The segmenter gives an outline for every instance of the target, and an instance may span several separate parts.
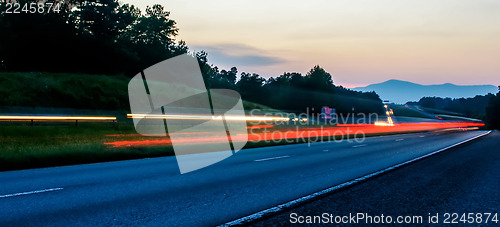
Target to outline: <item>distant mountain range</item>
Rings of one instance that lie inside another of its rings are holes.
[[[388,80],[388,81],[363,87],[353,88],[352,90],[367,92],[371,91],[375,91],[383,100],[387,100],[396,103],[403,104],[409,101],[417,101],[423,97],[434,97],[432,96],[447,98],[445,97],[456,98],[462,98],[473,97],[477,95],[484,95],[490,93],[496,94],[498,91],[498,87],[491,85],[470,85],[464,86],[460,85],[456,85],[449,83],[437,85],[423,85],[405,81],[397,80]]]

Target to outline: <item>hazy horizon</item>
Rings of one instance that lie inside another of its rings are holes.
[[[488,0],[473,1],[457,0],[420,1],[400,0],[389,0],[371,1],[367,0],[339,1],[320,0],[312,2],[279,0],[271,2],[260,0],[225,1],[221,0],[209,1],[153,0],[127,0],[122,2],[138,6],[144,11],[146,5],[161,4],[171,13],[170,17],[178,22],[179,33],[178,40],[184,40],[192,51],[207,50],[210,63],[225,69],[235,66],[241,71],[257,73],[264,77],[277,76],[285,72],[298,72],[305,73],[316,64],[320,65],[332,74],[335,84],[347,87],[359,87],[394,79],[409,81],[421,84],[437,84],[450,83],[461,85],[500,84],[500,65],[496,62],[500,57],[500,1]]]

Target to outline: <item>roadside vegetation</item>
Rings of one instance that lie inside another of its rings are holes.
[[[29,73],[11,72],[4,72],[0,74],[0,106],[40,107],[51,108],[68,108],[83,109],[106,110],[125,110],[129,109],[128,98],[128,87],[129,78],[119,75],[110,76],[104,75],[81,74],[61,73],[39,73],[33,72]]]
[[[305,75],[295,72],[287,72],[274,78],[266,79],[255,73],[239,72],[235,66],[228,70],[221,69],[209,63],[209,55],[203,51],[192,53],[185,41],[175,39],[180,31],[175,20],[170,17],[170,12],[161,5],[148,6],[144,12],[131,4],[122,4],[117,0],[86,0],[82,1],[62,1],[61,13],[25,14],[12,14],[0,13],[0,72],[13,72],[13,74],[4,74],[3,82],[13,86],[2,93],[8,97],[0,97],[0,105],[28,106],[47,105],[53,103],[58,107],[105,109],[128,109],[126,98],[126,79],[136,75],[142,70],[157,63],[180,54],[188,53],[198,57],[201,70],[208,88],[230,88],[239,91],[244,100],[267,106],[271,108],[297,112],[313,111],[318,113],[322,106],[329,106],[337,109],[337,113],[361,112],[366,113],[382,112],[382,102],[376,93],[357,92],[334,85],[332,75],[319,66],[315,66]],[[4,12],[5,4],[0,4],[0,12]],[[35,92],[26,95],[26,89]],[[44,99],[36,98],[39,93]],[[50,95],[50,99],[44,98]]]
[[[499,92],[489,100],[488,106],[486,109],[486,121],[488,125],[489,128],[493,129],[500,130],[500,85],[499,88]]]
[[[485,120],[486,112],[486,107],[488,106],[489,102],[495,95],[493,94],[489,94],[485,95],[478,95],[474,97],[470,98],[462,98],[454,99],[450,98],[432,97],[425,97],[421,98],[418,102],[410,102],[406,104],[412,105],[416,105],[420,107],[425,110],[438,114],[446,114],[459,115],[472,118],[478,119]]]
[[[454,115],[472,118],[482,120],[486,123],[487,128],[500,130],[500,85],[499,88],[499,93],[495,94],[480,95],[470,98],[462,98],[456,99],[436,97],[423,97],[417,102],[409,102],[406,104],[417,106],[423,110],[430,113],[448,115]],[[399,115],[395,108],[395,114]]]
[[[430,117],[428,114],[424,114],[422,111],[418,111],[414,109],[405,107],[406,106],[400,105],[390,105],[394,112],[394,115],[400,117],[407,117],[418,118],[435,119],[434,117]]]
[[[21,125],[13,126],[0,125],[0,171],[57,166],[75,164],[90,163],[121,160],[164,156],[173,154],[169,147],[156,148],[152,147],[147,147],[132,149],[110,149],[103,143],[112,142],[117,139],[106,135],[123,134],[130,134],[135,133],[133,126],[122,126],[113,128],[109,125],[87,125],[76,127],[71,124],[70,125],[54,126],[37,126],[32,128],[28,126]]]
[[[113,127],[109,124],[84,124],[77,127],[70,123],[55,126],[40,124],[32,127],[18,123],[13,125],[0,124],[0,171],[16,170],[46,167],[114,161],[144,158],[161,157],[174,155],[171,145],[164,142],[169,137],[147,137],[138,135],[131,123],[120,124]],[[374,133],[363,135],[342,135],[323,137],[302,138],[285,140],[249,141],[244,148],[251,148],[291,144],[350,139],[376,136],[397,134],[422,132],[427,130],[420,131],[407,131]],[[310,128],[311,125],[291,125],[276,126],[273,130],[284,130],[288,129],[297,130]],[[114,147],[113,142],[127,141],[124,146]],[[259,133],[266,129],[252,131],[251,133]],[[148,141],[159,141],[162,143],[148,143]],[[136,143],[143,140],[144,144]]]

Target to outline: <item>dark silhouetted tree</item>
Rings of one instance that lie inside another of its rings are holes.
[[[306,87],[309,89],[319,91],[317,90],[324,91],[331,91],[334,85],[333,84],[332,76],[322,68],[318,65],[316,65],[306,74],[305,79]]]
[[[492,96],[486,109],[486,122],[489,128],[500,130],[500,85],[499,87],[499,92],[494,96]]]
[[[490,101],[495,95],[491,94],[485,95],[478,95],[474,97],[470,98],[460,98],[456,99],[436,97],[425,97],[421,98],[418,102],[413,102],[408,104],[420,105],[421,107],[439,109],[456,113],[461,114],[468,117],[480,119],[484,119],[485,115],[485,111]]]
[[[266,95],[264,91],[263,86],[265,81],[266,80],[259,75],[254,73],[253,74],[242,72],[240,78],[240,79],[236,84],[237,87],[243,99],[246,100],[262,104]]]
[[[62,2],[61,13],[34,13],[10,14],[4,13],[5,4],[0,4],[1,11],[0,18],[0,71],[20,71],[77,72],[101,74],[121,74],[134,75],[143,69],[168,58],[187,52],[188,48],[183,41],[178,42],[174,41],[178,31],[174,20],[169,19],[169,13],[160,5],[148,6],[144,15],[138,8],[128,4],[120,4],[118,0],[86,0],[82,1],[68,0]]]

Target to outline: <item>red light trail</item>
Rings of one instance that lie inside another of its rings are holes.
[[[481,127],[485,125],[482,123],[458,122],[429,122],[424,123],[407,123],[395,124],[391,126],[387,125],[361,124],[342,124],[332,127],[291,128],[285,129],[267,130],[274,125],[264,125],[248,126],[249,132],[247,139],[244,135],[238,135],[230,137],[234,141],[247,141],[251,142],[268,141],[273,141],[314,138],[338,136],[345,136],[365,134],[375,134],[397,132],[412,132],[445,129]],[[133,140],[118,141],[105,143],[108,147],[115,148],[149,146],[170,146],[172,143],[169,138],[163,138],[159,139]],[[228,142],[226,137],[212,137],[203,132],[198,134],[186,134],[184,139],[176,140],[176,144],[199,145],[213,143]],[[108,135],[119,137],[120,135]],[[137,134],[131,134],[132,137]]]

